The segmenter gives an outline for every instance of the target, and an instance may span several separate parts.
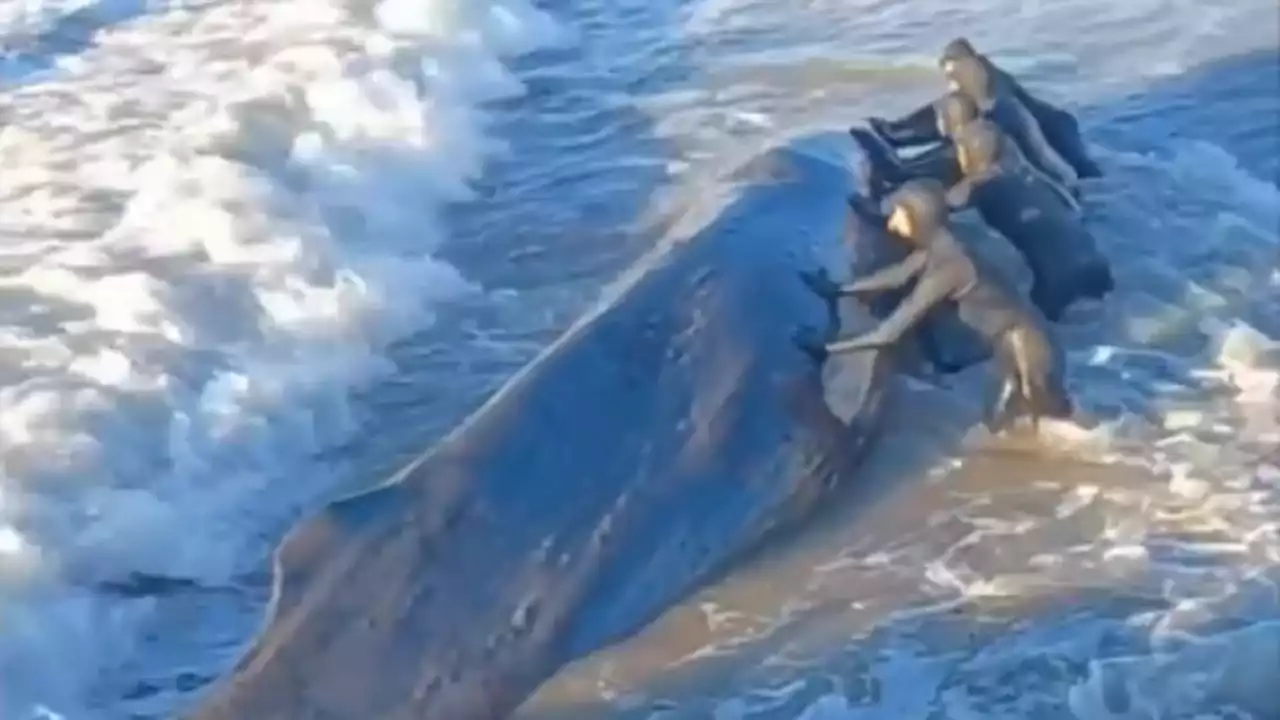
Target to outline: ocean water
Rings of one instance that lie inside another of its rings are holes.
[[[1040,93],[1079,111],[1107,177],[1088,188],[1088,213],[1121,286],[1105,304],[1075,312],[1066,325],[1073,389],[1098,425],[1068,438],[1113,465],[1109,472],[1043,459],[991,465],[944,449],[939,439],[976,407],[977,372],[906,394],[867,473],[893,479],[873,514],[852,507],[674,609],[647,633],[566,670],[521,712],[530,717],[845,718],[1277,718],[1280,674],[1280,338],[1280,11],[1273,2],[994,2],[963,8],[942,3],[581,0],[387,0],[377,3],[277,0],[241,2],[13,2],[0,8],[0,159],[0,697],[0,718],[172,717],[232,661],[256,626],[268,589],[264,560],[289,522],[336,492],[378,479],[453,425],[567,325],[640,252],[713,168],[804,130],[905,111],[938,91],[931,54],[961,32]],[[929,457],[904,477],[899,457]]]

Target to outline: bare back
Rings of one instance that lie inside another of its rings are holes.
[[[1036,314],[1003,274],[974,257],[948,230],[941,229],[931,243],[927,253],[924,275],[945,278],[950,286],[954,287],[952,298],[957,302],[960,320],[993,342],[1014,326],[1029,325],[1042,330]]]

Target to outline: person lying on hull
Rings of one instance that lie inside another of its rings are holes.
[[[1043,171],[1069,187],[1074,187],[1078,179],[1102,177],[1102,171],[1089,155],[1076,118],[1068,112],[1032,96],[1011,75],[977,52],[965,38],[957,38],[946,45],[939,62],[951,91],[964,94],[978,106],[979,110],[1017,140],[1025,155]],[[897,120],[872,117],[867,122],[878,136],[894,148],[943,143],[945,134],[937,103],[931,103]]]
[[[951,91],[933,104],[940,136],[944,141],[914,157],[903,158],[872,132],[856,126],[849,128],[848,133],[861,148],[870,166],[874,185],[881,194],[911,179],[932,178],[949,188],[960,184],[965,176],[959,162],[954,136],[962,128],[983,118],[976,104],[964,93]],[[1027,171],[1038,176],[1041,183],[1056,195],[1066,207],[1078,215],[1082,213],[1075,188],[1068,187],[1043,171],[1035,164],[1024,162]],[[1019,147],[1018,156],[1025,158]]]
[[[864,132],[852,128],[850,132],[863,149],[877,187],[883,192],[912,179],[928,178],[943,182],[951,211],[974,208],[986,223],[1017,249],[1034,277],[1030,299],[1049,320],[1059,322],[1068,308],[1082,299],[1101,299],[1115,288],[1109,264],[1082,218],[1078,205],[1070,193],[1027,161],[1016,144],[992,123],[977,116],[973,104],[963,96],[954,93],[944,98],[939,116],[951,141],[942,150],[932,151],[911,162],[899,163]]]
[[[1055,322],[1061,320],[1068,307],[1083,299],[1101,300],[1116,287],[1109,263],[1083,221],[1055,187],[1028,164],[1016,145],[992,123],[978,118],[953,133],[955,153],[963,178],[947,190],[947,203],[953,211],[971,207],[976,209],[986,225],[997,231],[1019,251],[1034,277],[1029,298],[1047,318]]]
[[[890,196],[887,226],[892,234],[910,247],[910,254],[903,260],[842,286],[820,273],[805,274],[805,281],[821,296],[828,300],[843,296],[886,292],[916,280],[914,289],[879,326],[863,335],[826,344],[802,332],[795,338],[800,347],[822,364],[829,355],[890,347],[919,324],[932,309],[949,300],[956,302],[959,318],[992,345],[1001,377],[993,387],[984,414],[984,422],[993,433],[1003,431],[1019,415],[1029,416],[1033,428],[1038,430],[1040,418],[1071,418],[1075,408],[1064,387],[1064,354],[1055,342],[1042,315],[997,273],[987,269],[950,233],[944,188],[932,179],[909,180]]]

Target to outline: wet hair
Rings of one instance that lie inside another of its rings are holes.
[[[940,55],[939,62],[940,65],[949,60],[953,60],[963,58],[975,58],[979,55],[967,38],[959,37],[948,42],[944,47]]]
[[[943,184],[931,178],[922,178],[908,181],[902,185],[885,200],[885,215],[890,218],[895,209],[901,209],[907,214],[913,229],[912,241],[927,240],[932,236],[931,231],[944,225],[949,214]]]

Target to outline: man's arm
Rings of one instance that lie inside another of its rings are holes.
[[[969,178],[965,178],[954,185],[947,190],[945,197],[948,207],[954,212],[962,210],[968,207],[973,200],[974,186],[973,180]]]
[[[1075,184],[1079,179],[1074,167],[1067,163],[1045,137],[1037,119],[1022,103],[1015,100],[1010,103],[1007,112],[1016,113],[1020,122],[1016,123],[1026,135],[1024,146],[1027,152],[1033,152],[1045,163],[1047,170],[1067,184]]]
[[[1056,116],[1069,116],[1074,122],[1074,116],[1050,102],[1032,94],[1011,74],[1001,69],[997,70],[1019,101],[1023,103],[1032,114],[1039,118],[1041,114]]]
[[[925,253],[920,250],[912,251],[905,259],[886,266],[863,277],[846,284],[838,285],[837,296],[846,296],[865,293],[883,292],[903,287],[924,268],[926,258]]]
[[[984,185],[999,175],[1002,171],[999,167],[993,166],[971,175],[967,176],[947,189],[945,197],[949,209],[953,212],[958,212],[974,205],[979,202],[979,195]]]
[[[903,148],[940,142],[944,140],[938,126],[936,105],[931,102],[896,120],[890,120],[878,117],[868,118],[868,123],[882,139],[894,148]]]
[[[1042,179],[1053,193],[1055,197],[1061,201],[1066,208],[1076,215],[1081,215],[1083,211],[1079,198],[1077,196],[1078,190],[1074,192],[1063,184],[1042,175]]]
[[[918,178],[931,178],[940,182],[945,186],[951,186],[964,177],[960,167],[954,143],[948,139],[910,158],[900,161],[900,176],[902,181]]]
[[[825,348],[828,354],[834,354],[885,347],[893,344],[914,327],[937,305],[951,296],[955,289],[953,281],[949,274],[924,274],[910,295],[902,301],[889,317],[875,329],[853,338],[828,344]]]
[[[1071,164],[1080,180],[1103,177],[1102,170],[1090,156],[1082,137],[1078,118],[1070,111],[1032,94],[1009,74],[1002,71],[1015,95],[1032,115],[1040,121],[1042,132],[1046,125],[1052,125],[1053,147],[1064,160]]]

